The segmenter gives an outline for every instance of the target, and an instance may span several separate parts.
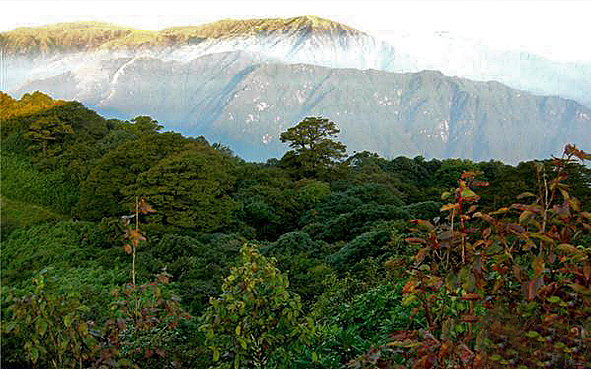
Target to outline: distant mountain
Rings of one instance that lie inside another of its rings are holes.
[[[591,136],[591,110],[573,101],[555,97],[544,97],[513,89],[496,82],[477,82],[432,71],[398,74],[374,70],[338,69],[306,64],[288,64],[267,59],[264,55],[240,51],[204,55],[189,62],[171,61],[142,57],[96,60],[78,69],[24,85],[16,94],[38,89],[60,98],[80,100],[107,114],[126,118],[147,113],[165,124],[167,129],[174,129],[190,135],[203,135],[213,142],[222,141],[247,160],[264,160],[282,155],[288,148],[278,140],[279,134],[306,116],[325,116],[336,122],[341,130],[339,137],[348,147],[349,152],[364,150],[374,151],[386,157],[423,155],[428,158],[462,157],[477,160],[496,159],[511,163],[558,154],[567,141],[586,148]]]
[[[259,54],[268,59],[293,64],[303,63],[336,68],[372,69],[401,73],[438,70],[445,74],[484,81],[495,80],[511,87],[535,93],[571,98],[591,108],[591,62],[566,63],[547,60],[535,55],[509,50],[495,50],[483,45],[454,38],[443,32],[428,38],[401,34],[390,44],[340,23],[312,16],[282,19],[223,20],[202,26],[178,27],[157,31],[146,31],[94,22],[60,24],[36,28],[22,28],[0,34],[0,45],[3,57],[2,63],[6,73],[1,89],[10,93],[30,81],[54,76],[77,69],[95,61],[122,58],[147,57],[168,61],[188,62],[203,55],[232,51],[247,51]]]

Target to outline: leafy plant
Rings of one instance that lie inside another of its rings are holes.
[[[65,297],[56,294],[46,284],[44,273],[40,273],[33,279],[34,289],[32,293],[19,297],[9,295],[6,299],[13,304],[8,308],[10,320],[3,324],[2,332],[7,334],[16,335],[22,343],[29,362],[34,366],[49,367],[57,369],[81,367],[84,362],[89,362],[97,348],[97,342],[90,333],[88,324],[84,318],[84,313],[88,311],[87,307],[81,304],[79,297],[75,294],[69,294]]]
[[[213,361],[221,367],[231,367],[238,368],[245,367],[264,368],[269,366],[270,359],[284,346],[291,343],[301,341],[305,342],[313,331],[313,324],[311,320],[303,318],[299,296],[288,291],[289,282],[286,277],[274,267],[274,259],[268,259],[258,253],[254,247],[247,244],[241,250],[241,263],[232,269],[231,274],[225,279],[220,297],[210,299],[210,305],[203,317],[205,322],[201,329],[206,333],[206,344],[212,351]]]
[[[141,241],[146,241],[146,237],[140,230],[140,213],[145,215],[156,212],[144,199],[135,198],[134,228],[130,226],[132,216],[123,217],[122,222],[126,228],[124,238],[129,241],[125,246],[126,253],[132,255],[131,281],[122,288],[116,288],[111,292],[115,300],[111,305],[112,317],[106,322],[104,337],[108,340],[95,365],[101,368],[110,366],[142,368],[149,367],[163,368],[173,364],[179,364],[167,357],[173,350],[173,342],[178,336],[177,326],[180,319],[190,318],[182,309],[178,298],[164,289],[163,285],[169,283],[170,274],[164,272],[157,275],[156,281],[136,286],[136,253]]]
[[[449,212],[445,223],[436,226],[425,220],[415,220],[415,232],[423,236],[407,238],[407,242],[421,246],[408,267],[410,276],[403,289],[406,302],[419,301],[428,325],[427,329],[395,332],[387,349],[404,357],[413,368],[447,367],[494,367],[517,368],[542,366],[583,367],[591,358],[589,331],[591,327],[591,265],[587,248],[581,245],[590,229],[591,214],[581,211],[580,202],[570,195],[565,184],[566,169],[574,157],[584,160],[591,156],[568,144],[562,158],[551,161],[554,167],[551,177],[542,164],[537,165],[539,193],[522,193],[517,199],[533,199],[528,203],[516,203],[489,213],[480,212],[474,203],[479,197],[469,188],[484,184],[473,179],[478,174],[470,171],[461,175],[458,188],[442,196],[455,200],[441,208],[442,212]],[[368,360],[362,358],[351,363],[351,367],[365,366]]]

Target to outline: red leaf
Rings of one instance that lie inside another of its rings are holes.
[[[421,248],[414,257],[415,261],[416,264],[420,264],[424,259],[426,255],[427,252],[427,248]]]
[[[160,273],[157,277],[157,278],[160,283],[167,284],[169,281],[169,277],[165,275],[161,274]]]
[[[415,220],[411,220],[411,223],[415,224],[421,229],[425,230],[430,231],[435,228],[431,222],[419,219],[413,219]]]
[[[513,267],[513,272],[517,280],[521,282],[522,281],[522,277],[521,270],[519,266],[520,265],[514,264]]]
[[[524,285],[525,289],[525,295],[526,299],[530,301],[534,299],[539,289],[543,284],[543,278],[539,277],[538,278],[534,278]]]
[[[463,363],[466,364],[472,361],[475,355],[474,352],[469,349],[466,345],[462,343],[456,347],[456,352],[459,356]]]
[[[507,229],[514,232],[514,233],[521,234],[525,232],[525,229],[521,226],[516,224],[510,223],[506,225]]]
[[[409,280],[404,286],[402,290],[402,293],[405,294],[410,293],[414,291],[417,284],[417,282],[413,280]]]
[[[412,238],[407,238],[406,237],[405,242],[411,243],[415,243],[426,244],[426,240],[425,240],[421,238],[411,237]]]
[[[587,282],[589,282],[591,278],[591,262],[590,264],[587,260],[583,265],[583,273]]]
[[[496,223],[496,220],[489,215],[484,213],[478,212],[475,213],[471,216],[475,218],[480,218],[488,222],[493,224]]]
[[[141,199],[140,204],[140,211],[144,214],[153,213],[157,212],[144,200],[146,199]]]

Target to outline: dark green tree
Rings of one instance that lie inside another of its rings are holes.
[[[132,122],[126,122],[121,124],[121,128],[130,132],[134,134],[139,137],[151,134],[157,133],[164,127],[157,121],[148,116],[137,116],[130,121]]]
[[[190,145],[183,151],[169,156],[139,176],[136,185],[128,187],[124,192],[129,196],[142,196],[148,198],[159,212],[153,217],[160,220],[167,224],[209,232],[214,231],[232,222],[236,204],[228,194],[235,182],[234,168],[235,164],[232,159],[206,144],[196,143]]]
[[[41,152],[43,159],[61,149],[61,142],[64,136],[74,134],[73,127],[54,116],[49,116],[47,117],[41,117],[30,124],[28,132],[23,136],[30,141],[29,150],[36,152]]]
[[[183,137],[179,133],[167,133],[147,135],[119,146],[102,157],[91,170],[85,181],[81,183],[79,201],[74,213],[81,218],[97,220],[107,216],[121,215],[133,209],[135,194],[130,198],[126,195],[131,191],[126,191],[126,187],[135,186],[138,175],[148,170],[168,155],[185,150],[186,145],[192,140]]]
[[[334,168],[335,164],[346,156],[346,145],[332,139],[340,132],[336,127],[335,123],[326,118],[318,117],[307,117],[295,126],[280,135],[281,142],[288,143],[293,150],[286,153],[282,160],[285,166],[298,168],[298,174],[302,177],[318,177],[326,174]]]

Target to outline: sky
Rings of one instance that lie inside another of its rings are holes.
[[[173,26],[197,25],[227,18],[291,17],[301,15],[314,15],[338,21],[386,40],[393,40],[402,32],[413,34],[427,34],[439,31],[447,31],[451,36],[473,39],[493,48],[523,50],[554,60],[569,61],[591,61],[591,0],[396,0],[261,0],[257,1],[239,0],[171,0],[167,1],[121,0],[74,0],[64,1],[0,0],[0,31],[8,31],[20,27],[86,20],[103,21],[143,29],[157,30]]]

